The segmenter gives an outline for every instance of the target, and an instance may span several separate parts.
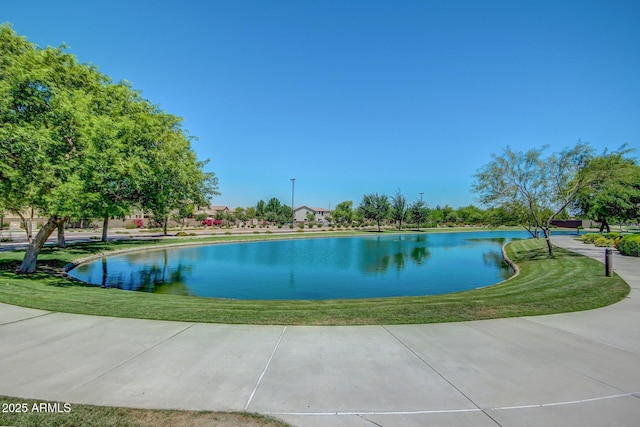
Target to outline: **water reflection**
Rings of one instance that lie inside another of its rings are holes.
[[[509,277],[511,273],[503,262],[500,247],[509,240],[525,236],[516,232],[473,232],[469,233],[416,234],[412,235],[377,235],[341,238],[304,239],[228,244],[145,251],[114,256],[81,265],[69,274],[86,282],[108,287],[148,292],[242,299],[312,299],[359,298],[412,295],[430,295],[472,289],[497,283]]]
[[[427,246],[427,238],[423,235],[401,235],[391,239],[385,236],[379,236],[375,238],[361,239],[362,247],[359,252],[360,256],[359,268],[362,273],[375,275],[384,274],[392,267],[397,273],[406,268],[409,262],[418,265],[423,265],[426,260],[431,256],[430,250]]]
[[[192,295],[186,282],[192,271],[194,266],[193,260],[189,260],[189,256],[179,259],[174,266],[170,261],[169,250],[154,251],[154,257],[142,257],[145,262],[141,264],[141,254],[130,254],[123,256],[124,263],[133,268],[125,269],[112,268],[116,271],[109,272],[109,259],[104,256],[100,262],[101,271],[100,286],[105,287],[164,294],[181,295]],[[90,264],[79,266],[77,271],[88,273],[93,277],[93,272],[89,268]]]
[[[495,267],[503,281],[512,276],[512,271],[508,264],[505,261],[502,255],[502,252],[494,251],[487,251],[482,254],[484,265]]]

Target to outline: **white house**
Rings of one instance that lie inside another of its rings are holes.
[[[312,213],[315,217],[315,221],[321,222],[326,221],[330,214],[330,210],[325,208],[312,207],[304,206],[299,206],[294,209],[294,217],[296,222],[304,222],[308,221],[307,217],[308,213]]]

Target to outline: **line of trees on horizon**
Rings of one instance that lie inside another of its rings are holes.
[[[516,221],[511,221],[498,210],[494,208],[484,209],[472,204],[455,209],[449,205],[430,207],[426,202],[419,200],[409,203],[404,195],[399,191],[392,196],[375,193],[364,195],[359,205],[354,207],[354,201],[348,200],[338,203],[328,216],[323,219],[327,226],[357,227],[372,224],[400,229],[411,228],[427,228],[469,226],[520,226]],[[291,224],[292,218],[291,208],[276,198],[270,198],[267,202],[260,200],[253,206],[236,208],[227,212],[217,212],[214,218],[227,224],[244,223],[255,220],[263,224],[280,225]],[[208,214],[201,214],[195,217],[197,222],[205,219]],[[315,218],[308,217],[305,223],[316,223]],[[567,219],[568,215],[561,218]]]

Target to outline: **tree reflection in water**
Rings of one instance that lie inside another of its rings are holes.
[[[408,260],[417,265],[422,265],[432,255],[427,245],[426,236],[422,235],[398,235],[395,239],[391,239],[385,236],[379,236],[375,239],[362,239],[363,249],[359,252],[363,255],[360,260],[360,269],[363,273],[372,275],[385,274],[392,265],[397,273],[406,268]]]
[[[512,276],[513,272],[505,261],[501,250],[490,250],[492,251],[487,251],[482,254],[484,264],[490,266],[497,268],[499,274],[503,281]],[[490,243],[501,248],[507,241],[520,240],[517,238],[508,239],[503,237],[495,237],[493,238],[479,238],[467,239],[467,241],[480,244],[486,243]]]
[[[102,258],[102,287],[114,287],[119,289],[175,295],[191,295],[189,288],[185,282],[185,278],[193,271],[193,264],[179,261],[177,265],[173,267],[170,266],[168,251],[162,250],[163,256],[155,261],[148,264],[145,264],[135,271],[130,271],[128,275],[124,273],[108,275],[107,258]]]

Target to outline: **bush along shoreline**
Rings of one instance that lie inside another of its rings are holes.
[[[619,232],[610,232],[605,234],[597,233],[590,233],[582,236],[582,241],[586,244],[593,244],[598,247],[612,247],[618,249],[621,254],[631,256],[640,257],[640,234],[623,234]]]

